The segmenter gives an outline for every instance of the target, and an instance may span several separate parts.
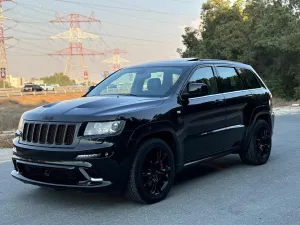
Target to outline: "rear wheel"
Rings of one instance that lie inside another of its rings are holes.
[[[128,183],[127,192],[127,196],[132,200],[136,202],[149,204],[158,202],[163,200],[168,194],[172,186],[175,173],[175,168],[174,157],[172,152],[168,144],[163,141],[159,139],[150,139],[142,144],[137,151],[132,167]]]
[[[248,148],[246,151],[244,150],[240,153],[240,157],[243,162],[247,164],[257,165],[261,165],[266,163],[268,160],[270,156],[272,144],[272,138],[271,129],[269,125],[266,121],[262,120],[258,120],[255,124],[252,131],[250,143]]]

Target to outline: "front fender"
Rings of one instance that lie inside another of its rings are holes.
[[[135,129],[130,138],[128,144],[128,146],[131,152],[131,155],[134,155],[140,144],[145,140],[149,138],[162,138],[164,141],[164,135],[162,134],[168,134],[172,138],[174,145],[175,146],[171,146],[173,152],[175,156],[176,164],[176,169],[177,171],[181,169],[182,169],[183,163],[183,148],[175,129],[170,121],[161,121],[159,122],[154,122],[142,125]]]

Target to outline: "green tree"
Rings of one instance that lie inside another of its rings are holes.
[[[45,77],[43,77],[40,79],[44,81],[44,83],[51,84],[59,84],[61,86],[65,86],[70,85],[76,83],[67,76],[62,73],[56,73],[51,76]]]
[[[185,28],[185,34],[182,35],[183,43],[186,47],[185,51],[177,50],[183,57],[190,57],[194,56],[202,58],[214,58],[241,61],[252,65],[266,81],[274,95],[289,99],[294,98],[300,98],[300,20],[299,18],[300,0],[286,1],[280,1],[252,0],[248,1],[238,0],[232,4],[227,0],[209,0],[203,4],[201,14],[202,26],[197,30],[190,28]]]

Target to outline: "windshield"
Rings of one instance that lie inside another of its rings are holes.
[[[166,96],[182,74],[185,67],[152,67],[142,68],[139,67],[135,68],[122,69],[111,75],[92,90],[92,91],[85,96],[89,97],[91,96],[114,95],[130,95],[134,96],[157,97],[162,97]]]

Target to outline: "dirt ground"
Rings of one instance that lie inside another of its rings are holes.
[[[12,146],[12,140],[14,136],[13,134],[17,127],[21,116],[24,112],[35,108],[41,105],[54,102],[72,99],[80,97],[83,93],[68,93],[66,94],[59,94],[43,96],[27,96],[7,98],[0,99],[0,148],[7,148]]]

